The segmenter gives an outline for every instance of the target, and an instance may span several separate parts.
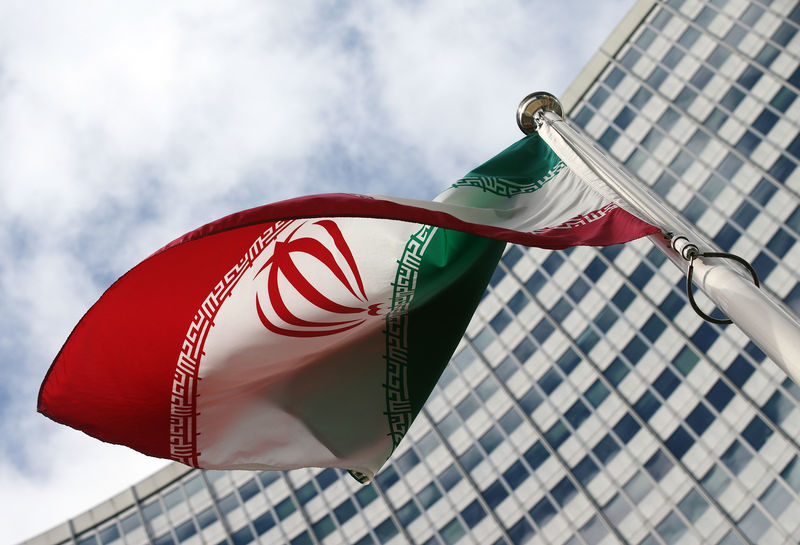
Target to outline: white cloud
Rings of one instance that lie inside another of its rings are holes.
[[[301,194],[331,191],[388,193],[425,198],[520,136],[513,118],[518,100],[537,88],[561,93],[633,1],[595,3],[571,0],[556,5],[539,1],[381,2],[298,1],[291,4],[240,1],[32,2],[10,0],[0,4],[0,248],[1,362],[5,377],[0,389],[0,483],[1,543],[15,543],[98,503],[163,463],[56,426],[34,412],[38,383],[73,325],[112,280],[161,245],[200,224],[235,210]]]

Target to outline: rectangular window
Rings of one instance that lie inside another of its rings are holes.
[[[218,519],[215,509],[212,507],[208,507],[196,515],[197,521],[201,529],[203,529],[209,526],[213,523],[217,521]]]
[[[522,418],[514,407],[509,408],[505,414],[501,416],[498,422],[505,432],[509,434],[518,428],[522,422]]]
[[[615,432],[622,442],[627,444],[630,440],[641,428],[640,424],[629,414],[626,413],[613,428]]]
[[[414,500],[415,499],[410,499],[402,506],[396,510],[396,514],[399,521],[403,526],[407,526],[417,518],[419,517],[421,513]]]
[[[770,44],[765,44],[761,51],[756,55],[755,60],[761,65],[766,68],[769,68],[774,60],[777,58],[780,53],[780,50]]]
[[[653,383],[653,386],[664,399],[667,399],[674,391],[681,382],[678,378],[669,368],[665,368],[659,376]]]
[[[754,27],[764,12],[764,9],[757,5],[751,4],[739,17],[740,21],[750,27]]]
[[[678,43],[688,50],[697,40],[701,36],[700,32],[693,27],[689,25],[679,38]]]
[[[558,504],[563,507],[574,497],[577,495],[577,490],[573,483],[565,476],[551,491],[551,494]]]
[[[722,462],[736,475],[739,474],[753,457],[753,456],[738,440],[734,440],[730,446],[721,457]]]
[[[689,347],[685,346],[673,360],[673,364],[685,375],[689,374],[699,360],[699,356]]]
[[[516,489],[520,484],[526,480],[529,475],[529,473],[521,461],[517,461],[503,473],[503,477],[512,489]]]
[[[512,320],[511,316],[504,310],[502,308],[490,321],[490,325],[497,333],[501,333],[505,328]]]
[[[275,526],[275,522],[274,518],[270,512],[268,511],[253,520],[253,525],[258,535],[263,535]]]
[[[621,130],[625,130],[635,118],[636,116],[635,112],[626,106],[619,113],[614,120],[614,122]]]
[[[664,540],[668,544],[675,544],[683,535],[687,531],[687,527],[674,511],[671,511],[656,527],[656,531]]]
[[[595,92],[589,100],[589,101],[594,107],[599,109],[606,100],[610,95],[609,91],[602,87],[598,87]]]
[[[534,535],[535,531],[527,521],[523,518],[522,518],[509,529],[508,534],[513,543],[525,543]]]
[[[687,86],[682,89],[673,102],[681,109],[687,112],[698,95],[697,92]]]
[[[317,491],[311,480],[304,485],[298,489],[297,488],[296,494],[298,501],[302,504],[306,504],[313,498],[317,495]]]
[[[756,450],[760,449],[773,433],[773,431],[757,414],[747,426],[742,433],[742,437]]]
[[[387,518],[382,522],[375,527],[375,532],[381,542],[382,543],[386,543],[392,538],[399,533],[398,529],[392,521],[391,518]]]
[[[708,63],[715,68],[719,70],[723,63],[727,60],[730,55],[730,51],[725,47],[721,45],[717,45],[708,58]],[[708,9],[708,6],[702,10],[704,11]]]
[[[623,66],[632,71],[636,63],[641,57],[641,53],[633,48],[632,47],[619,59],[619,63]]]
[[[648,420],[657,411],[661,404],[650,391],[646,391],[633,406],[633,407],[636,412],[643,420]]]
[[[538,393],[534,387],[532,387],[520,398],[519,403],[520,407],[528,414],[532,414],[535,409],[540,405],[544,398]]]
[[[585,128],[594,115],[594,113],[589,107],[584,105],[580,110],[576,116],[571,119],[578,125],[583,128]]]
[[[753,367],[743,356],[738,356],[725,371],[726,376],[736,385],[741,388],[754,371]]]
[[[790,495],[780,481],[777,480],[772,483],[762,495],[759,500],[765,508],[773,517],[778,518],[793,501]]]
[[[600,340],[600,335],[589,326],[584,330],[576,340],[576,342],[581,351],[588,354]]]
[[[190,519],[183,523],[176,526],[175,529],[175,534],[179,542],[187,540],[196,534],[197,530],[195,526],[193,521]]]
[[[605,80],[606,85],[614,90],[620,82],[624,79],[625,74],[622,70],[615,66],[609,73]]]
[[[638,363],[647,351],[648,349],[647,344],[638,337],[633,337],[622,351],[623,355],[627,358],[630,363],[634,365]]]
[[[678,427],[665,442],[665,445],[674,456],[679,459],[689,450],[694,443],[694,439],[692,437],[682,426],[678,426]]]
[[[743,161],[731,153],[728,153],[716,170],[723,178],[729,180],[733,178],[743,164]]]
[[[562,356],[555,363],[563,370],[565,374],[569,374],[580,363],[581,359],[575,351],[569,346]]]
[[[547,431],[544,433],[544,437],[553,449],[557,449],[570,436],[570,432],[562,422],[558,421]]]
[[[578,481],[587,486],[591,480],[599,473],[599,468],[591,459],[587,454],[572,470],[572,471]]]
[[[290,497],[285,499],[279,503],[275,507],[275,511],[279,518],[283,520],[290,516],[290,515],[296,511],[296,508]]]
[[[668,319],[674,319],[675,317],[685,305],[685,300],[675,292],[670,292],[658,307]]]
[[[728,91],[722,98],[719,103],[727,110],[732,112],[739,104],[745,97],[745,93],[738,88],[732,87]]]
[[[465,421],[478,409],[479,405],[478,401],[471,394],[467,394],[467,396],[456,406],[456,410],[463,420]]]
[[[483,508],[477,500],[473,500],[468,506],[461,511],[461,516],[470,528],[474,527],[487,515]]]
[[[574,307],[574,306],[563,297],[562,296],[549,312],[551,318],[557,322],[563,322],[566,317],[570,314]]]
[[[417,495],[418,500],[423,509],[427,509],[441,498],[442,494],[434,482],[419,491]],[[455,467],[451,465],[439,476],[439,480],[445,488],[445,490],[449,490],[455,486],[461,479],[461,474]]]
[[[664,65],[673,70],[683,57],[684,53],[676,46],[672,46],[663,57],[662,62]]]
[[[489,507],[493,509],[508,496],[508,492],[499,480],[497,480],[487,487],[481,494]]]
[[[660,8],[650,23],[653,27],[658,29],[663,30],[666,25],[670,20],[672,18],[672,14],[668,11]]]
[[[109,527],[104,528],[99,531],[98,536],[100,540],[104,545],[113,542],[121,537],[119,530],[116,523],[112,523]]]
[[[680,118],[680,115],[678,111],[671,107],[668,107],[662,114],[657,121],[658,126],[660,126],[667,133],[677,122]]]
[[[792,91],[786,87],[782,87],[773,97],[770,102],[771,105],[780,111],[785,113],[786,111],[793,102],[797,95]]]
[[[772,40],[784,47],[792,40],[797,31],[796,28],[787,22],[783,22],[778,28],[772,36]]]
[[[657,450],[645,464],[645,470],[652,476],[654,480],[659,481],[672,469],[673,464],[665,454],[661,450]]]
[[[686,418],[686,423],[694,430],[696,434],[700,435],[712,424],[715,419],[714,415],[700,402],[691,413]]]
[[[686,151],[682,149],[676,156],[670,164],[670,168],[676,175],[681,176],[685,173],[692,164],[694,162],[694,158]]]
[[[705,512],[708,508],[708,503],[696,489],[692,488],[678,505],[679,509],[690,522],[695,523]]]
[[[534,507],[530,509],[529,513],[535,522],[541,527],[548,523],[556,514],[556,509],[547,497],[543,497]]]
[[[728,114],[724,112],[720,109],[718,107],[714,107],[703,123],[706,128],[713,132],[717,132],[720,128],[728,119]]]
[[[690,83],[698,89],[701,90],[705,87],[712,78],[714,74],[711,70],[704,66],[700,66],[690,80]]]
[[[612,127],[608,127],[600,137],[598,140],[599,145],[607,150],[609,150],[619,137],[619,132]]]
[[[747,32],[741,25],[734,24],[729,30],[724,37],[723,41],[732,47],[737,47],[747,34]]]
[[[596,409],[609,394],[608,388],[598,379],[597,379],[584,394],[587,399]]]
[[[635,42],[641,49],[646,50],[653,42],[658,34],[651,29],[646,27]]]
[[[742,73],[738,79],[738,83],[747,89],[752,89],[759,80],[763,74],[761,70],[751,65],[746,68]]]
[[[716,463],[706,474],[701,481],[702,484],[709,494],[712,497],[720,495],[728,486],[730,483],[730,479],[724,471]]]
[[[797,239],[791,235],[785,230],[783,228],[779,228],[768,243],[767,247],[779,257],[783,257],[792,247],[796,243]]]
[[[451,464],[437,477],[445,491],[449,491],[462,479],[462,475],[455,466]],[[426,508],[438,499],[442,495],[432,482],[424,489],[417,496],[421,503]],[[426,505],[427,501],[431,502]]]
[[[627,286],[623,284],[618,290],[616,294],[613,296],[612,301],[620,310],[620,311],[624,312],[635,298],[636,296],[632,289]]]
[[[649,480],[641,471],[637,471],[631,479],[625,484],[623,488],[626,493],[634,504],[638,503],[652,490],[653,486]]]
[[[705,201],[694,195],[690,200],[686,206],[682,211],[682,213],[687,219],[693,223],[697,223],[699,219],[705,212],[709,208]]]
[[[787,157],[781,154],[770,169],[769,174],[773,176],[777,180],[782,183],[784,183],[796,168],[796,164]]]
[[[531,331],[532,336],[537,340],[540,344],[545,342],[551,335],[554,332],[555,328],[550,322],[547,318],[543,318]]]
[[[593,449],[594,453],[603,464],[607,464],[620,450],[620,446],[618,444],[610,434],[607,434],[597,443]]]
[[[657,65],[652,71],[650,75],[647,77],[647,81],[652,88],[658,89],[667,77],[669,75],[668,72],[661,67]]]
[[[565,418],[574,429],[577,429],[591,414],[589,410],[579,398],[564,414]]]
[[[708,392],[705,397],[720,413],[733,397],[734,393],[727,385],[720,380],[717,380],[716,382]]]
[[[487,432],[479,439],[479,443],[487,454],[489,454],[503,442],[503,436],[497,427],[491,426]]]
[[[610,383],[616,386],[626,377],[630,370],[627,365],[626,366],[618,356],[607,369],[603,373]]]
[[[145,520],[149,522],[157,517],[162,514],[162,508],[160,504],[157,499],[155,499],[143,505],[142,509],[142,513]]]
[[[524,363],[536,350],[535,346],[531,340],[527,338],[523,338],[523,340],[514,348],[513,353],[514,355],[520,363]]]
[[[362,508],[369,504],[377,498],[377,493],[372,485],[371,485],[360,488],[355,494],[355,496],[358,503]]]
[[[652,93],[648,89],[644,87],[640,87],[634,94],[630,100],[631,104],[641,111],[652,96]]]
[[[249,480],[238,488],[241,498],[242,502],[245,502],[260,492],[260,490],[254,478]]]

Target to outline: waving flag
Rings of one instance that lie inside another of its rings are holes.
[[[108,442],[127,445],[144,453],[203,468],[280,469],[310,466],[347,468],[362,482],[371,479],[401,440],[429,394],[460,339],[508,241],[555,250],[581,244],[604,245],[623,242],[657,231],[621,207],[613,194],[586,171],[579,177],[535,134],[515,144],[450,187],[433,202],[343,194],[303,197],[235,213],[191,232],[151,255],[112,285],[78,323],[49,370],[40,391],[38,409],[48,417]]]

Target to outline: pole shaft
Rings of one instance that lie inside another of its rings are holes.
[[[800,385],[800,320],[788,309],[765,292],[756,287],[740,267],[731,267],[727,261],[713,258],[707,259],[701,257],[694,260],[694,284],[758,346],[796,382]],[[625,204],[639,216],[672,237],[682,235],[702,253],[719,251],[718,247],[697,232],[694,227],[672,212],[647,188],[629,178],[560,117],[551,111],[540,110],[537,114],[540,123],[539,134],[549,143],[554,140],[574,153],[604,182],[621,197]],[[669,245],[664,236],[652,235],[649,239],[685,274],[689,263]]]

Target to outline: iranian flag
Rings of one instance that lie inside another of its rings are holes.
[[[559,156],[536,134],[523,139],[456,182],[432,202],[386,197],[339,194],[304,197],[247,210],[200,227],[160,249],[115,282],[81,319],[55,359],[41,387],[37,408],[46,416],[102,440],[200,468],[251,469],[285,469],[311,466],[346,468],[360,481],[369,481],[396,448],[429,395],[464,332],[507,242],[552,249],[581,245],[615,245],[657,231],[625,209],[618,198],[566,149]]]

